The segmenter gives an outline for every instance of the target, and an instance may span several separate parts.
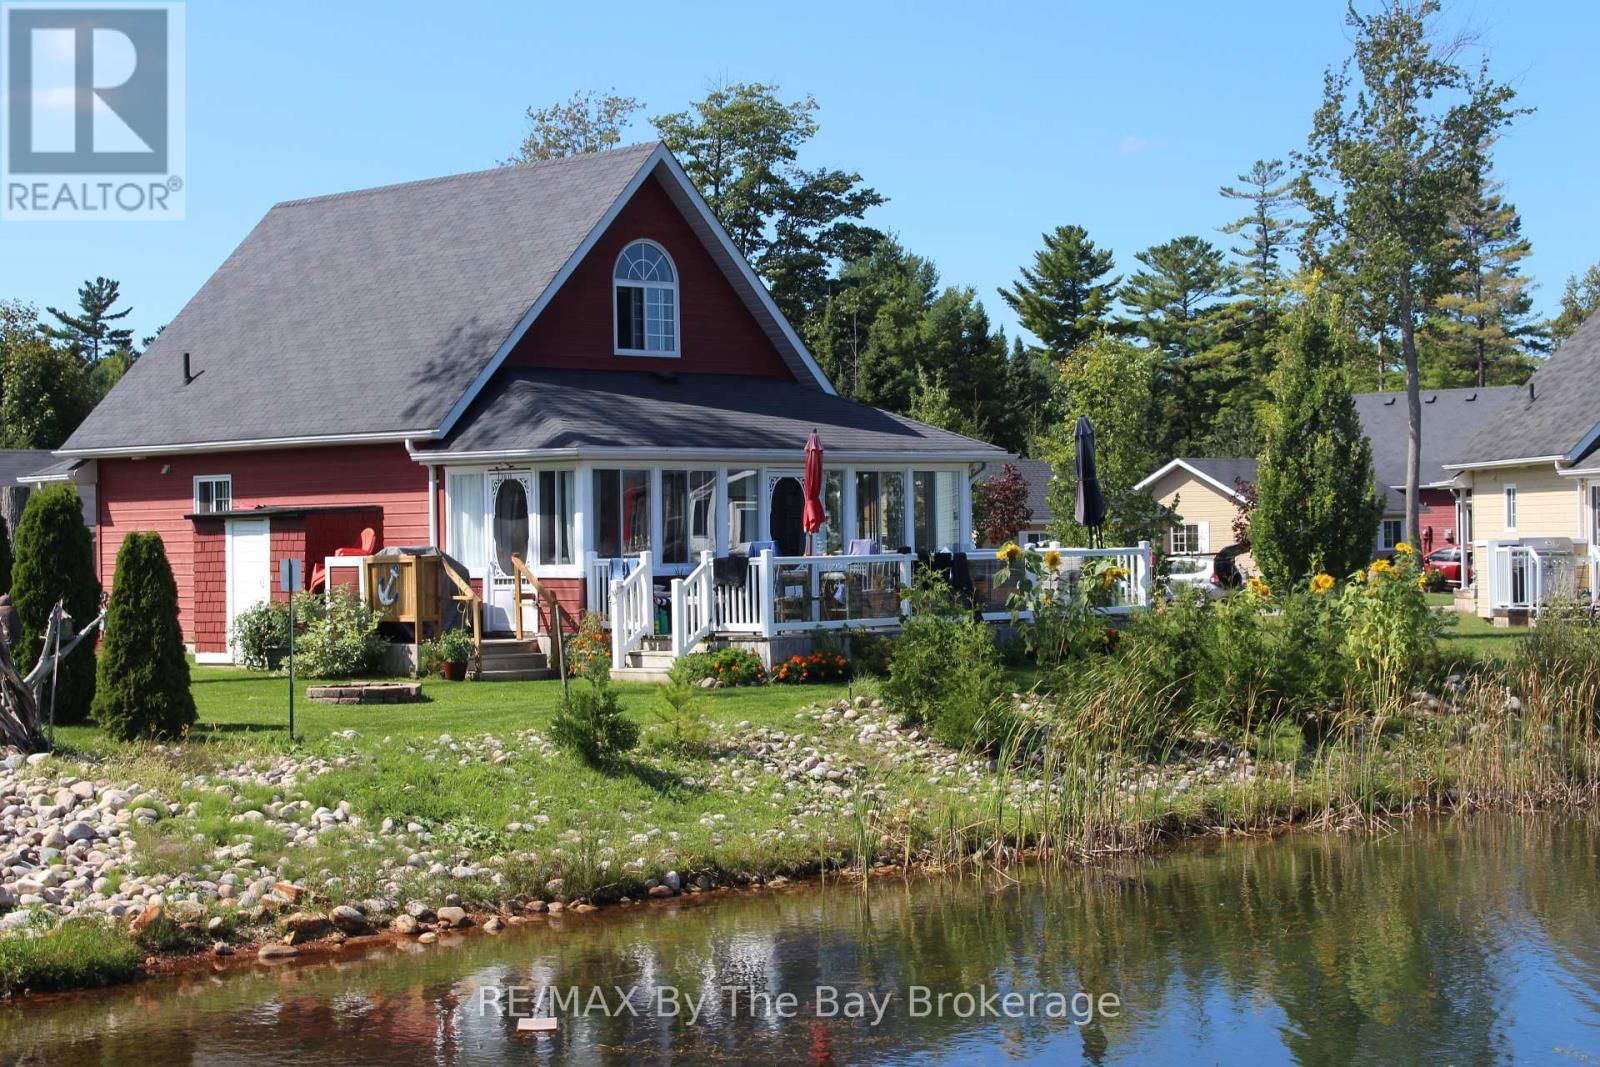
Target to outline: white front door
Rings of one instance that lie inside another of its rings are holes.
[[[243,612],[269,599],[271,595],[270,521],[265,519],[243,520],[229,520],[226,525],[225,545],[226,555],[226,605],[229,634],[233,631],[234,620]]]
[[[532,528],[533,483],[528,472],[497,472],[490,477],[487,487],[489,522],[488,585],[485,605],[488,631],[514,631],[513,614],[516,609],[516,585],[511,558],[514,553],[528,562]],[[536,626],[537,613],[531,607],[524,610],[524,627]]]

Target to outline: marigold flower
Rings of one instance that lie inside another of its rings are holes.
[[[1007,542],[997,551],[997,558],[1004,560],[1008,562],[1013,562],[1020,558],[1022,554],[1022,549],[1014,542]]]
[[[1312,580],[1310,588],[1314,594],[1322,595],[1333,589],[1336,580],[1330,575],[1326,573],[1319,573]]]

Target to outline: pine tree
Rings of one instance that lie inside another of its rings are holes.
[[[111,325],[127,317],[132,309],[128,308],[115,312],[111,310],[120,298],[120,283],[102,276],[86,282],[78,289],[79,311],[72,314],[50,306],[46,309],[60,325],[43,324],[42,329],[47,336],[65,343],[75,353],[92,365],[111,352],[131,348],[132,334],[130,329]]]
[[[1287,585],[1323,571],[1342,578],[1367,564],[1373,550],[1383,506],[1375,491],[1370,442],[1365,438],[1347,381],[1348,339],[1333,327],[1323,307],[1301,307],[1290,318],[1273,382],[1277,411],[1261,460],[1256,488],[1258,500],[1250,516],[1249,539],[1254,556],[1269,584]]]
[[[178,615],[177,587],[159,533],[134,531],[126,536],[117,557],[116,575],[108,605],[105,640],[99,656],[97,684],[92,707],[94,719],[108,735],[120,740],[179,737],[198,719]]]
[[[49,615],[58,601],[64,602],[74,634],[97,617],[100,595],[91,536],[82,519],[82,504],[74,486],[63,484],[40,489],[29,498],[15,533],[11,595],[21,619],[23,634],[17,659],[31,666],[40,656]],[[56,722],[78,723],[88,718],[95,688],[95,641],[86,639],[58,665],[58,681],[53,702]],[[50,684],[47,680],[40,693],[40,709],[51,707]]]
[[[1529,280],[1521,273],[1521,261],[1531,254],[1531,243],[1522,235],[1521,220],[1514,207],[1501,198],[1496,185],[1485,183],[1480,193],[1455,220],[1454,246],[1459,266],[1452,289],[1440,296],[1427,326],[1430,386],[1520,384],[1536,367],[1530,352],[1547,348],[1545,328],[1534,318]]]
[[[1196,236],[1183,236],[1140,252],[1136,257],[1145,268],[1132,274],[1117,295],[1135,316],[1123,324],[1162,354],[1160,393],[1164,403],[1163,430],[1158,446],[1169,456],[1190,453],[1201,448],[1223,403],[1249,375],[1239,367],[1239,348],[1227,333],[1227,300],[1232,294],[1236,274],[1217,247]]]
[[[1254,380],[1263,384],[1270,371],[1276,336],[1287,302],[1289,270],[1285,261],[1289,258],[1295,231],[1301,227],[1290,214],[1294,201],[1287,169],[1281,160],[1257,160],[1248,172],[1237,177],[1241,187],[1223,186],[1218,193],[1226,199],[1248,203],[1249,212],[1222,228],[1224,233],[1244,238],[1232,251],[1239,261],[1237,292],[1240,299],[1233,312],[1242,320],[1240,343],[1245,364]]]
[[[1581,276],[1573,275],[1568,278],[1560,301],[1561,311],[1548,325],[1548,331],[1554,343],[1559,344],[1567,339],[1588,318],[1600,310],[1600,263],[1593,265]]]
[[[1000,289],[1000,296],[1017,315],[1020,322],[1052,357],[1060,361],[1099,332],[1111,310],[1119,277],[1107,277],[1115,265],[1111,251],[1097,248],[1082,226],[1064,225],[1041,236],[1045,247],[1036,253],[1033,267],[1021,269],[1022,278],[1009,289]]]

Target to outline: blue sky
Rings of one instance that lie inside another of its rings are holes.
[[[1068,221],[1081,224],[1127,268],[1136,250],[1186,232],[1211,237],[1235,212],[1215,192],[1258,157],[1282,156],[1302,145],[1326,67],[1349,53],[1341,0],[1012,4],[884,3],[731,4],[322,2],[197,0],[188,4],[188,218],[182,223],[0,223],[0,297],[70,305],[80,280],[100,273],[120,279],[138,337],[169,321],[272,203],[286,199],[483,168],[512,152],[525,130],[524,108],[563,99],[577,89],[615,90],[646,100],[649,115],[680,108],[718,81],[765,80],[818,98],[822,128],[803,163],[854,168],[891,201],[868,217],[938,264],[946,283],[972,285],[1009,331],[1015,324],[995,294],[1031,258],[1043,231]],[[1522,119],[1498,148],[1499,173],[1535,247],[1528,264],[1541,311],[1554,307],[1566,276],[1600,259],[1600,65],[1594,62],[1600,7],[1587,0],[1448,3],[1443,26],[1475,28],[1501,77],[1538,113]]]

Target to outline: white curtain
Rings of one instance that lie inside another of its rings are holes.
[[[487,564],[485,537],[485,518],[484,473],[447,473],[448,553],[466,566],[472,576],[482,577],[486,574]]]

